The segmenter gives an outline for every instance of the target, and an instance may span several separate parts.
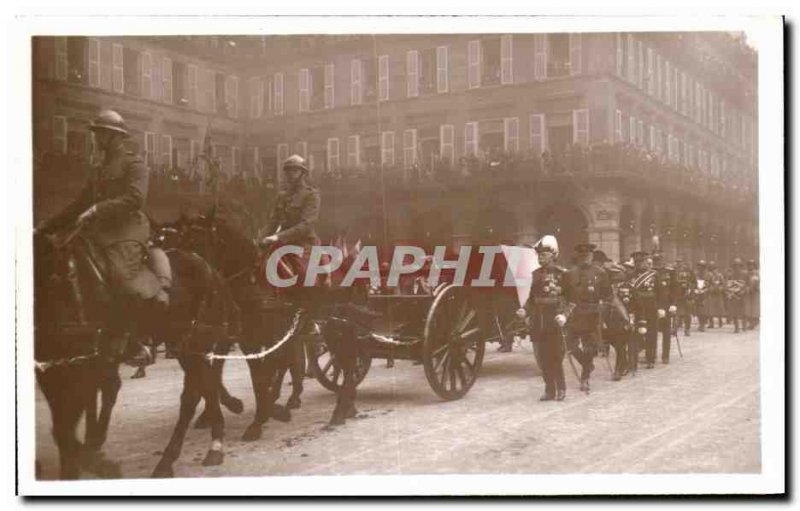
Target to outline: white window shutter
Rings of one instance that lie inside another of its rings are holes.
[[[529,119],[530,121],[530,149],[536,156],[540,156],[546,149],[546,141],[545,118],[545,114],[531,114]]]
[[[547,34],[534,34],[534,78],[539,81],[547,79]]]
[[[616,73],[619,77],[624,78],[624,67],[625,63],[624,50],[624,42],[622,33],[616,33],[616,57],[615,61],[616,67]]]
[[[513,71],[513,42],[512,35],[503,35],[501,38],[501,84],[514,84]]]
[[[649,95],[653,95],[655,90],[654,73],[654,53],[652,48],[647,48],[647,69],[646,73],[647,79],[647,92]]]
[[[454,164],[455,153],[454,148],[454,125],[440,125],[440,158],[449,162],[451,165]]]
[[[480,41],[478,40],[468,41],[468,88],[470,89],[480,87]]]
[[[124,53],[122,45],[114,43],[112,46],[112,63],[113,67],[112,78],[112,82],[113,90],[118,93],[122,93],[124,90]]]
[[[581,109],[577,110],[573,110],[573,143],[577,144],[588,145],[589,137],[589,117],[587,109]]]
[[[504,150],[507,152],[518,152],[519,148],[519,119],[515,117],[516,118],[504,118]]]
[[[407,97],[418,97],[419,75],[419,62],[418,53],[415,49],[407,52],[406,57],[406,67],[407,89]]]
[[[93,87],[100,87],[100,41],[96,38],[89,38],[88,43],[88,71],[89,85]]]
[[[379,85],[379,100],[384,101],[389,99],[389,55],[380,55],[378,63]]]
[[[635,83],[636,79],[635,68],[636,60],[634,39],[632,34],[627,34],[627,75],[626,77],[629,82]]]
[[[465,124],[465,155],[470,156],[478,156],[478,122],[469,122]]]
[[[142,97],[150,99],[152,95],[151,89],[152,85],[152,59],[149,52],[143,52],[141,55],[141,91]]]
[[[362,102],[362,63],[361,59],[351,59],[351,66],[351,105],[360,105]]]
[[[324,78],[325,82],[324,93],[324,107],[327,109],[331,109],[335,107],[334,73],[334,64],[326,64],[324,70]],[[336,139],[337,143],[337,150],[338,148],[338,139]]]
[[[329,138],[327,141],[327,168],[328,172],[332,172],[336,171],[339,167],[339,138]]]
[[[417,129],[408,129],[403,131],[403,146],[404,168],[408,169],[417,163]]]
[[[275,73],[273,83],[273,87],[274,95],[273,93],[274,103],[274,111],[275,115],[284,115],[284,77],[283,73]]]
[[[174,102],[173,93],[172,59],[165,57],[162,60],[162,100],[167,103],[171,104]]]
[[[577,75],[581,73],[582,63],[581,45],[582,43],[580,33],[569,33],[569,49],[570,71],[570,75]]]
[[[437,93],[448,93],[448,59],[447,46],[439,46],[436,53],[437,77]]]

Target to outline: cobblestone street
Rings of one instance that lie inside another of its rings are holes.
[[[597,358],[590,396],[579,392],[576,378],[565,362],[568,391],[565,402],[538,402],[544,387],[528,341],[516,346],[511,354],[496,353],[497,345],[489,345],[479,379],[463,400],[443,403],[428,386],[422,366],[399,360],[393,369],[386,368],[383,360],[375,360],[358,393],[359,418],[332,430],[325,428],[336,398],[312,379],[306,379],[302,408],[293,412],[291,423],[269,421],[259,442],[247,443],[238,440],[252,417],[253,399],[246,364],[237,361],[227,364],[224,376],[230,392],[245,401],[245,412],[238,416],[226,412],[225,462],[222,466],[206,468],[199,465],[209,445],[209,431],[190,430],[181,459],[175,465],[176,477],[330,474],[541,473],[757,473],[761,470],[759,395],[758,330],[733,335],[731,326],[681,339],[684,356],[681,360],[675,347],[671,364],[648,370],[640,368],[638,375],[612,383],[606,361]],[[131,367],[121,367],[123,382],[105,451],[110,458],[121,461],[125,477],[148,477],[169,439],[177,415],[182,374],[175,361],[161,358],[144,379],[130,381]],[[56,477],[58,456],[50,433],[50,415],[41,393],[37,390],[37,449],[44,479]],[[285,386],[281,402],[289,395]]]

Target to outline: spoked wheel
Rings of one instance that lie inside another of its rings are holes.
[[[484,357],[485,345],[479,322],[478,311],[470,298],[468,289],[451,285],[441,290],[436,296],[429,311],[424,330],[423,361],[426,377],[433,390],[445,400],[454,400],[463,397],[475,382]]]
[[[308,347],[311,351],[309,355],[309,360],[312,372],[321,385],[330,391],[336,392],[342,387],[344,380],[344,372],[324,340],[320,338],[320,341],[308,344]],[[362,382],[370,368],[372,359],[366,354],[360,353],[357,360],[356,378],[355,382],[356,386]]]

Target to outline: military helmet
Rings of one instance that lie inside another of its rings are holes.
[[[285,172],[288,169],[299,169],[307,173],[308,169],[305,162],[305,159],[295,153],[294,155],[289,156],[283,163],[282,168]]]
[[[554,236],[550,235],[546,235],[536,243],[533,248],[535,249],[537,253],[550,252],[557,256],[559,252],[559,248],[557,240]]]
[[[114,110],[103,110],[95,117],[90,126],[90,130],[95,131],[103,129],[120,133],[127,136],[129,132],[122,116]]]

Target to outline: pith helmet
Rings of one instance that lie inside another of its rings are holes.
[[[305,162],[305,159],[298,155],[295,154],[288,157],[283,163],[282,167],[284,171],[288,169],[299,169],[305,172],[309,172]]]
[[[102,110],[95,118],[90,126],[90,130],[95,131],[103,129],[120,133],[127,136],[129,133],[123,117],[115,111],[111,110]]]

